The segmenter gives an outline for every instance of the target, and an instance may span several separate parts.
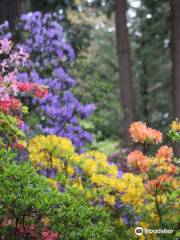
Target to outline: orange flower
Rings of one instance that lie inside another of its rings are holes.
[[[170,162],[173,156],[173,149],[171,147],[165,146],[161,146],[163,147],[160,147],[156,154],[157,159],[158,158],[161,158]]]
[[[147,128],[147,138],[151,141],[157,144],[162,142],[162,133],[159,131],[151,128]]]
[[[162,141],[162,133],[160,131],[150,128],[147,127],[145,123],[138,121],[140,122],[136,122],[132,123],[129,129],[130,134],[133,141],[135,142],[146,143],[144,142],[157,143],[161,143]]]
[[[147,128],[145,123],[138,121],[140,122],[135,122],[131,124],[129,130],[131,137],[134,142],[139,142],[144,143],[144,141],[147,136]]]
[[[149,158],[146,156],[140,151],[137,150],[132,152],[127,156],[127,161],[129,166],[137,167],[143,172],[147,172],[149,168]]]
[[[165,161],[161,163],[159,163],[156,167],[157,171],[163,171],[165,174],[165,172],[169,174],[175,174],[177,170],[177,167],[173,164],[169,162]]]
[[[160,176],[155,179],[147,181],[146,185],[145,183],[145,188],[147,191],[148,192],[152,194],[152,195],[156,195],[157,194],[159,190],[163,190],[164,184],[169,183],[167,182],[171,182],[172,178],[169,174],[164,174]]]
[[[175,174],[177,170],[177,167],[173,164],[169,163],[171,164],[168,164],[169,170],[168,168],[168,173]]]
[[[172,178],[169,174],[164,174],[162,175],[157,178],[158,180],[160,185],[161,185],[165,183],[169,182],[173,179]]]
[[[153,195],[155,195],[157,193],[158,187],[158,183],[159,183],[157,179],[153,179],[155,180],[151,180],[147,181],[146,185],[145,183],[145,188],[147,191],[149,193]]]

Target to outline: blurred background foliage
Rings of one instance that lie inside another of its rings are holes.
[[[76,52],[76,60],[71,67],[71,73],[78,81],[78,85],[73,92],[84,102],[92,102],[96,103],[96,111],[88,121],[80,123],[86,128],[93,131],[96,139],[94,147],[100,146],[109,152],[114,151],[122,133],[122,128],[121,123],[122,117],[122,113],[120,105],[118,75],[118,71],[115,29],[114,18],[115,12],[113,0],[63,0],[59,1],[55,0],[43,0],[39,1],[33,0],[22,0],[23,6],[22,12],[35,11],[39,10],[45,12],[58,11],[62,18],[61,24],[63,25],[66,35]],[[134,88],[135,116],[136,120],[144,120],[153,127],[164,128],[168,128],[172,114],[171,73],[170,40],[170,5],[168,0],[128,0],[127,25],[129,31],[131,50]]]

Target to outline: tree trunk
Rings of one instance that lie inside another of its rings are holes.
[[[118,57],[119,65],[119,76],[120,90],[121,102],[123,110],[124,117],[123,118],[123,140],[125,145],[129,145],[130,143],[129,126],[134,120],[133,96],[132,70],[131,69],[130,51],[129,46],[128,33],[126,15],[126,11],[127,5],[126,0],[116,0],[115,3],[115,9],[116,13],[115,20],[116,26],[117,48]]]
[[[178,0],[171,0],[172,26],[172,78],[173,98],[173,108],[174,118],[176,118],[180,120],[180,1]],[[180,157],[180,144],[177,144],[175,148],[175,151],[178,157]]]
[[[147,43],[145,39],[145,29],[143,25],[141,28],[141,32],[142,36],[141,38],[140,47],[139,52],[140,50],[140,55],[139,57],[141,61],[142,74],[140,75],[141,79],[140,85],[141,84],[140,88],[141,90],[142,106],[143,120],[146,122],[150,121],[149,120],[149,112],[148,103],[149,105],[148,96],[148,63],[145,51],[143,50],[147,48]]]
[[[22,14],[27,13],[29,8],[30,8],[30,1],[28,0],[20,0],[20,14]]]
[[[26,12],[27,8],[28,2],[27,0],[0,0],[0,23],[3,23],[6,19],[9,23],[11,28],[13,28],[17,18],[21,15],[19,14]]]

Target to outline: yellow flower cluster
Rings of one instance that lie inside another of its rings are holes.
[[[118,169],[116,165],[109,163],[106,155],[96,151],[91,151],[80,154],[75,153],[74,147],[69,139],[51,135],[45,136],[39,135],[32,139],[29,144],[30,159],[36,167],[48,169],[54,168],[65,174],[67,178],[73,176],[73,178],[69,178],[69,183],[73,186],[83,191],[87,198],[97,200],[99,195],[99,200],[105,199],[104,200],[110,207],[114,206],[117,199],[121,200],[125,204],[133,205],[137,210],[143,206],[146,193],[140,176],[135,175],[131,173],[126,173],[120,178],[118,178]],[[49,181],[54,187],[57,187],[57,182],[50,178]],[[80,170],[79,173],[75,170]]]
[[[81,161],[81,156],[79,154],[76,153],[72,154],[72,155],[69,160],[71,163],[75,164],[75,165],[80,163]]]
[[[90,176],[100,173],[110,175],[117,176],[118,174],[118,169],[116,165],[110,165],[109,163],[106,155],[102,153],[95,151],[91,151],[81,154],[81,160],[82,158],[81,166],[84,171]]]
[[[87,181],[91,180],[91,183],[103,188],[110,177],[117,178],[118,170],[117,166],[109,164],[107,157],[105,154],[95,151],[90,151],[84,153],[80,155],[76,154],[73,154],[70,159],[71,164],[72,164],[82,170],[86,176]],[[89,198],[94,198],[92,197],[97,194],[93,193],[93,194],[88,193],[87,196]],[[85,180],[83,180],[81,184],[85,184]],[[73,186],[77,186],[77,183],[73,183]],[[100,189],[95,188],[98,192]],[[112,202],[111,200],[111,204],[112,206]]]
[[[69,176],[72,176],[75,172],[73,167],[69,165],[69,167],[68,165],[66,171]]]
[[[30,155],[29,156],[34,165],[40,168],[48,168],[46,169],[54,168],[59,170],[63,168],[64,166],[64,160],[68,159],[74,152],[74,147],[69,139],[56,136],[57,135],[47,135],[49,136],[38,135],[30,141],[28,150],[29,150]]]
[[[82,181],[80,177],[79,177],[75,179],[72,186],[79,189],[79,190],[83,190],[84,189],[83,186]]]
[[[106,185],[108,181],[108,177],[102,174],[96,174],[98,175],[93,175],[91,178],[91,182],[97,185],[98,186],[102,186]]]
[[[115,196],[113,195],[109,195],[105,197],[104,200],[108,205],[113,206],[115,205]]]
[[[172,130],[179,131],[180,131],[180,121],[173,121],[171,125]]]
[[[123,203],[125,204],[134,205],[137,210],[138,208],[143,207],[144,201],[144,200],[148,198],[148,196],[146,192],[140,176],[135,175],[131,173],[124,173],[121,179],[113,176],[108,176],[101,174],[97,175],[93,175],[91,178],[92,183],[96,184],[97,187],[101,187],[106,186],[110,193],[111,191],[115,192],[116,197],[120,198]],[[109,194],[107,199],[112,199]],[[111,206],[113,202],[112,200],[111,204]]]
[[[130,173],[127,173],[122,176],[122,185],[121,183],[122,190],[120,190],[124,193],[121,198],[122,202],[126,204],[134,205],[138,208],[143,206],[144,202],[145,195],[146,195],[143,183],[141,177]]]
[[[89,190],[86,194],[88,199],[94,199],[98,200],[98,195],[100,200],[102,197],[107,204],[107,205],[111,206],[115,205],[116,200],[117,196],[115,195],[122,193],[123,192],[125,187],[124,188],[125,183],[119,178],[118,177],[118,170],[117,166],[109,163],[106,155],[102,153],[95,151],[90,151],[80,155],[74,154],[71,158],[71,162],[80,168],[85,173],[87,182],[92,185],[91,186],[90,191]],[[85,184],[85,180],[83,180],[82,183]],[[111,193],[114,192],[113,194]]]

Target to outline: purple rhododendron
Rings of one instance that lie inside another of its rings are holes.
[[[60,24],[61,19],[59,15],[54,13],[52,14],[49,13],[43,14],[39,12],[35,12],[22,15],[20,21],[17,26],[17,29],[20,33],[22,37],[24,46],[31,56],[31,62],[26,66],[26,70],[20,73],[19,78],[22,81],[28,81],[37,83],[47,85],[49,93],[46,98],[39,100],[31,100],[30,106],[30,112],[33,111],[38,112],[39,117],[41,120],[38,125],[43,133],[54,134],[70,138],[75,146],[82,149],[87,141],[92,142],[92,135],[81,127],[78,120],[79,118],[83,119],[88,118],[95,108],[95,104],[90,104],[82,105],[72,92],[72,88],[76,86],[76,80],[68,74],[68,67],[75,57],[74,51],[66,39]],[[8,31],[8,24],[6,21],[5,24],[0,26],[0,32],[3,32],[5,36],[10,38],[12,36]]]

